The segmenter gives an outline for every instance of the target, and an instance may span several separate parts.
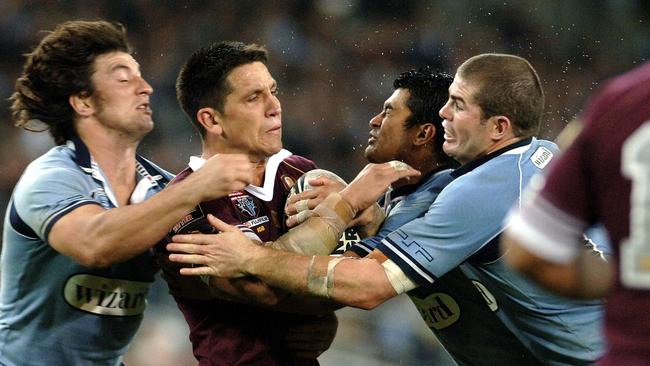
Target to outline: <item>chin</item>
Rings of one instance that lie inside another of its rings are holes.
[[[268,149],[267,149],[266,153],[267,157],[269,157],[276,154],[282,150],[283,146],[284,145],[280,144],[277,146],[272,147]]]

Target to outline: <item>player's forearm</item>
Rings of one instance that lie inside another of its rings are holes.
[[[599,256],[594,256],[590,250],[582,250],[579,255],[574,261],[567,263],[554,263],[539,257],[530,252],[518,244],[516,240],[505,234],[503,240],[507,253],[504,258],[507,264],[535,281],[549,290],[568,297],[588,299],[601,298],[608,292],[612,284],[612,271],[609,264]]]
[[[563,265],[548,263],[540,267],[539,275],[537,275],[538,281],[545,285],[550,289],[560,294],[568,297],[584,299],[596,299],[605,297],[610,290],[613,284],[613,272],[609,264],[600,257],[591,255],[588,251],[583,251],[576,261],[569,264]]]
[[[103,267],[129,259],[147,250],[152,247],[165,236],[169,229],[194,208],[200,201],[200,196],[193,192],[189,184],[179,184],[170,186],[142,203],[106,210],[88,220],[83,227],[87,229],[77,235],[83,238],[86,243],[88,261],[91,266]]]
[[[281,288],[293,293],[328,298],[332,301],[343,305],[356,307],[364,309],[372,309],[396,294],[386,275],[384,270],[380,263],[371,259],[346,259],[331,267],[330,261],[334,261],[336,257],[322,256],[315,256],[312,264],[312,257],[276,251],[261,247],[265,251],[260,251],[247,261],[245,271],[273,287]],[[319,284],[325,284],[325,289]],[[286,270],[279,271],[278,267]]]
[[[273,248],[296,253],[311,255],[326,255],[332,252],[338,244],[338,239],[340,238],[348,224],[354,217],[356,213],[342,197],[337,193],[332,193],[313,210],[313,216],[300,225],[292,229],[274,242],[268,245]]]

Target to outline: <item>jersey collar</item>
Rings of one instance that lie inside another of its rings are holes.
[[[456,178],[461,176],[471,171],[487,162],[492,159],[498,156],[508,153],[514,153],[518,151],[514,149],[525,148],[522,150],[526,150],[528,145],[532,143],[535,137],[530,137],[517,142],[506,146],[500,149],[489,154],[474,160],[456,169],[450,173],[452,177]]]
[[[281,149],[279,152],[268,158],[265,169],[265,175],[263,187],[252,185],[245,186],[244,190],[264,201],[271,201],[273,197],[275,179],[278,168],[281,162],[293,153],[285,149]],[[196,171],[202,167],[206,160],[200,157],[195,156],[191,156],[189,164],[188,164],[192,171]]]
[[[143,201],[146,197],[148,190],[156,184],[162,189],[168,183],[168,179],[148,161],[139,155],[136,155],[136,172],[138,180],[136,187],[132,193],[130,203],[137,203]],[[92,157],[85,143],[76,136],[67,141],[66,146],[75,152],[74,157],[75,162],[85,173],[90,175],[97,181],[101,182],[108,197],[117,208],[117,201],[101,169]]]

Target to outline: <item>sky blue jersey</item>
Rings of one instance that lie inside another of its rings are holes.
[[[479,283],[470,279],[458,267],[451,270],[433,283],[423,284],[407,294],[418,310],[423,320],[459,366],[512,366],[525,365],[529,366],[542,365],[537,359],[505,325],[495,313],[498,309]],[[424,215],[444,188],[453,180],[452,170],[448,169],[429,176],[417,187],[409,186],[387,191],[380,203],[386,214],[386,218],[379,231],[375,236],[367,238],[350,249],[361,256],[367,255],[388,235],[408,223]]]
[[[63,216],[82,205],[93,204],[108,209],[116,207],[116,200],[101,169],[93,160],[86,146],[79,139],[53,148],[28,166],[16,186],[9,204],[4,223],[2,256],[1,260],[2,272],[0,295],[0,364],[7,366],[44,365],[75,365],[112,366],[119,365],[122,356],[139,326],[146,306],[146,294],[157,270],[153,255],[148,252],[124,262],[100,269],[84,267],[69,257],[60,254],[50,246],[47,240],[51,227]],[[138,155],[137,160],[138,183],[131,197],[131,203],[141,202],[161,190],[170,179],[171,175]]]
[[[471,292],[464,286],[468,280],[474,285],[489,308],[539,362],[548,365],[578,365],[591,363],[603,353],[604,345],[600,330],[602,315],[602,304],[598,301],[572,301],[549,293],[503,265],[499,251],[499,237],[503,229],[502,223],[510,208],[520,203],[521,193],[531,177],[545,168],[558,153],[557,147],[551,142],[530,138],[509,146],[465,165],[451,173],[456,179],[444,188],[423,217],[410,221],[385,237],[377,248],[393,261],[414,281],[420,285],[419,296],[426,298],[422,289],[435,284],[453,283],[444,276],[450,276],[459,282],[459,288],[466,289],[466,294],[455,296],[450,288],[452,300],[464,299]],[[442,302],[429,297],[429,303],[419,307],[421,311],[428,306],[430,319],[437,320],[427,323],[435,324],[442,315],[462,318],[462,312],[454,310],[454,304],[444,296],[439,296]],[[477,344],[493,336],[489,327],[474,333]],[[468,338],[466,348],[472,347]]]

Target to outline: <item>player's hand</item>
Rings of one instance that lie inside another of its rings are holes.
[[[294,353],[295,357],[300,358],[312,359],[316,358],[331,346],[337,331],[338,321],[334,312],[332,312],[307,322],[290,327],[285,338],[286,342],[287,348]]]
[[[207,160],[201,168],[188,177],[193,180],[194,189],[204,195],[200,201],[206,201],[218,198],[223,197],[232,192],[242,190],[254,180],[254,170],[256,166],[245,154],[216,154]]]
[[[335,192],[339,192],[346,187],[345,183],[323,176],[314,179],[310,179],[308,183],[311,188],[300,193],[291,196],[287,201],[285,212],[288,215],[294,215],[300,212],[308,209],[310,210],[314,208],[331,193]]]
[[[358,212],[365,209],[374,203],[388,188],[392,183],[398,180],[420,175],[419,171],[400,161],[394,161],[396,160],[381,164],[368,164],[346,188],[341,191],[343,198],[347,200],[354,210]]]
[[[376,202],[367,208],[359,213],[357,215],[348,225],[348,228],[352,227],[356,228],[357,232],[361,238],[366,238],[375,235],[379,230],[385,218],[384,212]]]
[[[173,253],[169,255],[169,260],[173,262],[189,264],[194,266],[180,269],[181,275],[196,276],[204,275],[229,278],[237,278],[247,275],[246,266],[261,247],[247,237],[237,228],[227,224],[210,214],[206,218],[221,233],[217,234],[196,234],[176,235],[172,238],[172,242],[166,246],[167,250]]]

